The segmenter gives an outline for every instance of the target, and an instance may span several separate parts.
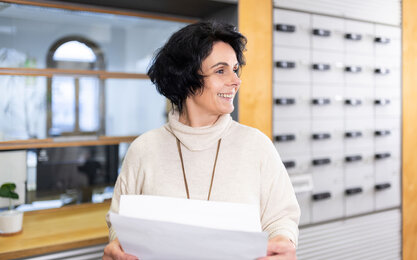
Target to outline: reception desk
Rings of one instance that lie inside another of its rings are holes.
[[[8,259],[19,258],[38,255],[102,244],[108,243],[108,230],[105,219],[105,216],[110,206],[109,202],[95,204],[86,204],[66,206],[61,208],[44,210],[29,212],[25,212],[23,223],[23,231],[19,234],[11,236],[0,236],[0,259]]]

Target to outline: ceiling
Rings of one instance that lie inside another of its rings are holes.
[[[144,12],[151,13],[164,14],[170,16],[174,16],[198,19],[209,17],[213,14],[223,9],[237,6],[238,0],[116,0],[54,0],[54,2],[60,2],[91,5],[102,7]]]

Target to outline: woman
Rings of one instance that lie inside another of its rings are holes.
[[[150,78],[160,93],[169,99],[173,105],[173,111],[169,113],[169,122],[164,126],[141,135],[132,143],[124,160],[122,170],[116,183],[111,207],[111,211],[118,212],[120,194],[141,194],[178,197],[194,199],[256,204],[260,207],[262,229],[269,233],[269,239],[267,256],[259,259],[295,259],[295,247],[298,236],[298,224],[300,212],[289,177],[272,142],[258,130],[242,125],[232,120],[230,114],[234,109],[233,100],[241,84],[239,73],[245,63],[243,53],[247,39],[230,25],[208,22],[200,22],[185,27],[171,36],[167,43],[159,50],[148,72]],[[105,247],[103,259],[137,259],[124,253],[109,222],[111,242]]]

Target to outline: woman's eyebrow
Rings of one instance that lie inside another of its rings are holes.
[[[229,64],[225,62],[219,62],[214,65],[210,67],[210,69],[220,65],[229,66]],[[234,67],[239,65],[237,62],[234,66]]]
[[[226,62],[219,62],[214,65],[209,68],[213,68],[220,65],[229,66]]]

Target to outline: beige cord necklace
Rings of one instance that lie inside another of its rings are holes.
[[[178,150],[180,157],[182,167],[184,182],[187,195],[187,199],[190,199],[189,191],[185,171],[182,153],[181,148],[181,144],[178,138],[177,139],[177,144]],[[215,172],[216,165],[219,151],[221,142],[221,139],[219,139],[217,148],[215,160],[213,168],[210,186],[207,199],[208,201],[210,198],[212,188]]]

